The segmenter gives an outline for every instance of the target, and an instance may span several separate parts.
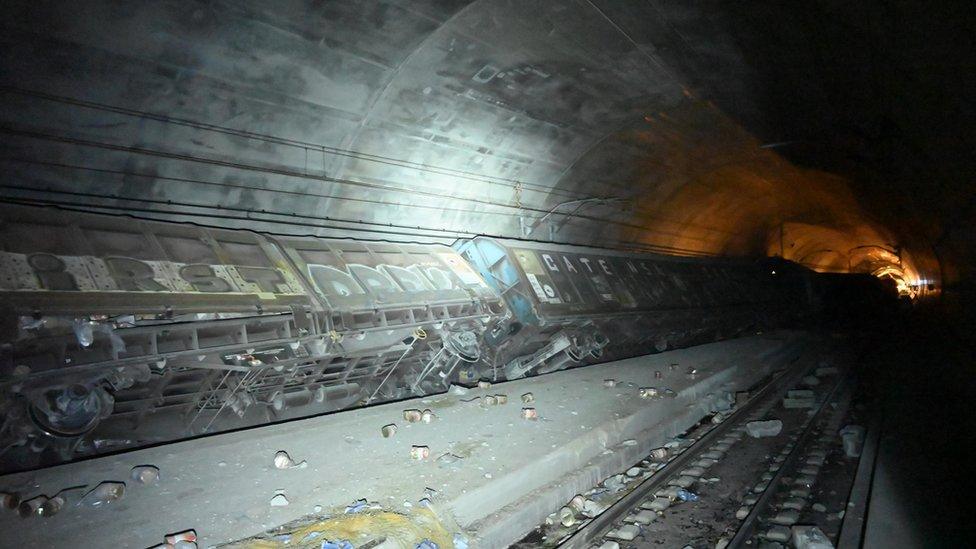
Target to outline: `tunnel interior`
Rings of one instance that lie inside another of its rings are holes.
[[[946,493],[964,462],[962,441],[971,435],[972,364],[976,207],[976,111],[972,10],[963,3],[792,1],[775,3],[572,0],[183,1],[66,3],[7,1],[0,25],[0,167],[0,283],[0,389],[4,394],[0,482],[86,460],[184,439],[210,440],[203,411],[234,410],[243,422],[226,428],[230,435],[258,425],[295,426],[298,418],[473,385],[504,370],[507,380],[787,329],[843,342],[853,357],[861,418],[881,417],[878,483],[872,530],[901,533],[901,546],[948,546],[973,534],[949,509],[963,512],[965,500]],[[319,356],[316,378],[289,369]],[[128,414],[97,438],[88,434],[114,414]],[[237,397],[236,378],[258,397]],[[160,433],[140,432],[146,421],[160,423]],[[287,361],[256,376],[247,370]],[[867,529],[862,546],[880,546]],[[182,416],[157,414],[164,403]]]

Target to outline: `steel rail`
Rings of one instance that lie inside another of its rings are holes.
[[[744,547],[750,542],[761,514],[766,512],[773,497],[786,474],[792,471],[799,456],[813,435],[816,426],[822,420],[825,410],[829,409],[828,405],[833,399],[839,388],[845,385],[848,380],[848,376],[841,376],[837,382],[821,403],[815,414],[807,422],[800,436],[795,442],[789,454],[779,467],[746,517],[742,521],[736,533],[727,545],[729,549]]]
[[[881,413],[877,412],[872,418],[869,424],[852,487],[848,498],[848,502],[836,545],[837,549],[859,549],[863,543],[871,494],[877,463],[879,443],[882,427]]]
[[[739,424],[743,418],[763,404],[768,403],[767,397],[777,393],[782,393],[794,386],[810,368],[809,364],[788,369],[770,381],[744,405],[738,408],[723,421],[703,435],[690,446],[667,462],[665,466],[646,479],[633,490],[558,545],[562,549],[581,549],[587,547],[606,532],[612,525],[631,512],[640,502],[649,497],[689,463],[700,455],[709,446]]]

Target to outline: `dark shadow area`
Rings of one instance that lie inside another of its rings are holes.
[[[970,547],[976,528],[971,519],[971,498],[976,485],[971,474],[973,439],[976,434],[972,404],[976,398],[972,341],[959,336],[962,331],[973,332],[972,319],[950,313],[945,302],[930,301],[908,306],[878,299],[879,295],[861,285],[861,293],[839,292],[834,295],[846,301],[831,300],[824,308],[832,315],[825,321],[825,328],[842,329],[861,358],[858,378],[868,407],[881,416],[881,437],[865,532],[865,547]]]

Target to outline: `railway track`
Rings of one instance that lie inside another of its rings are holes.
[[[691,433],[688,443],[670,449],[664,461],[659,451],[640,463],[647,470],[642,480],[594,517],[583,517],[570,533],[560,532],[541,536],[546,545],[569,549],[599,547],[614,549],[621,547],[706,547],[785,546],[792,539],[794,524],[816,525],[836,539],[843,511],[832,514],[812,511],[810,507],[821,508],[821,504],[811,504],[811,493],[830,451],[837,451],[838,431],[849,412],[848,405],[852,396],[852,384],[844,372],[835,368],[819,368],[809,363],[799,363],[775,377],[717,424],[706,424]],[[782,431],[779,435],[755,439],[748,436],[748,424],[773,416],[782,417]],[[830,485],[829,493],[846,503],[846,487]],[[844,477],[855,465],[841,462],[839,476]],[[800,397],[809,398],[808,407],[794,408]],[[574,502],[555,516],[566,520]],[[790,408],[781,408],[784,397],[791,403]],[[529,541],[515,547],[532,545]]]
[[[729,548],[742,547],[758,539],[784,543],[792,538],[791,527],[799,522],[800,514],[808,504],[809,494],[826,460],[827,450],[826,446],[832,437],[840,428],[846,412],[849,394],[848,379],[842,378],[835,384],[800,434],[784,448],[780,455],[784,458],[762,491],[758,491],[761,485],[756,486],[758,497],[754,505],[740,508],[748,512],[728,545]]]

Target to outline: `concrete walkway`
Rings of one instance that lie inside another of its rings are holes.
[[[720,392],[749,388],[772,371],[786,367],[810,342],[803,334],[780,332],[588,367],[471,390],[466,396],[439,395],[186,441],[0,478],[0,490],[15,491],[29,497],[83,484],[92,487],[106,480],[127,481],[131,467],[150,463],[160,468],[162,480],[152,487],[129,483],[123,499],[101,509],[70,505],[54,517],[22,520],[11,512],[0,512],[0,547],[147,547],[160,543],[165,534],[195,528],[203,547],[241,538],[313,513],[313,506],[322,505],[324,514],[364,497],[392,510],[403,510],[424,496],[426,487],[437,491],[433,503],[446,520],[465,530],[479,547],[504,547],[529,531],[575,494],[624,469],[700,419]],[[402,410],[431,408],[438,417],[432,424],[405,424]],[[286,450],[296,461],[307,460],[308,467],[278,471],[271,463],[277,450]],[[674,399],[641,400],[637,388],[646,386],[666,387],[678,392]],[[521,394],[533,392],[538,421],[521,420]],[[486,407],[462,400],[492,394],[507,394],[508,404]],[[410,459],[411,445],[430,446],[430,457],[422,462]],[[441,466],[435,459],[448,452],[463,458],[455,468]],[[270,507],[269,501],[281,489],[291,503],[284,507]],[[389,440],[380,436],[381,426],[395,422],[400,430]],[[694,380],[685,374],[690,366],[699,370]],[[604,379],[617,379],[615,388],[604,387]]]

